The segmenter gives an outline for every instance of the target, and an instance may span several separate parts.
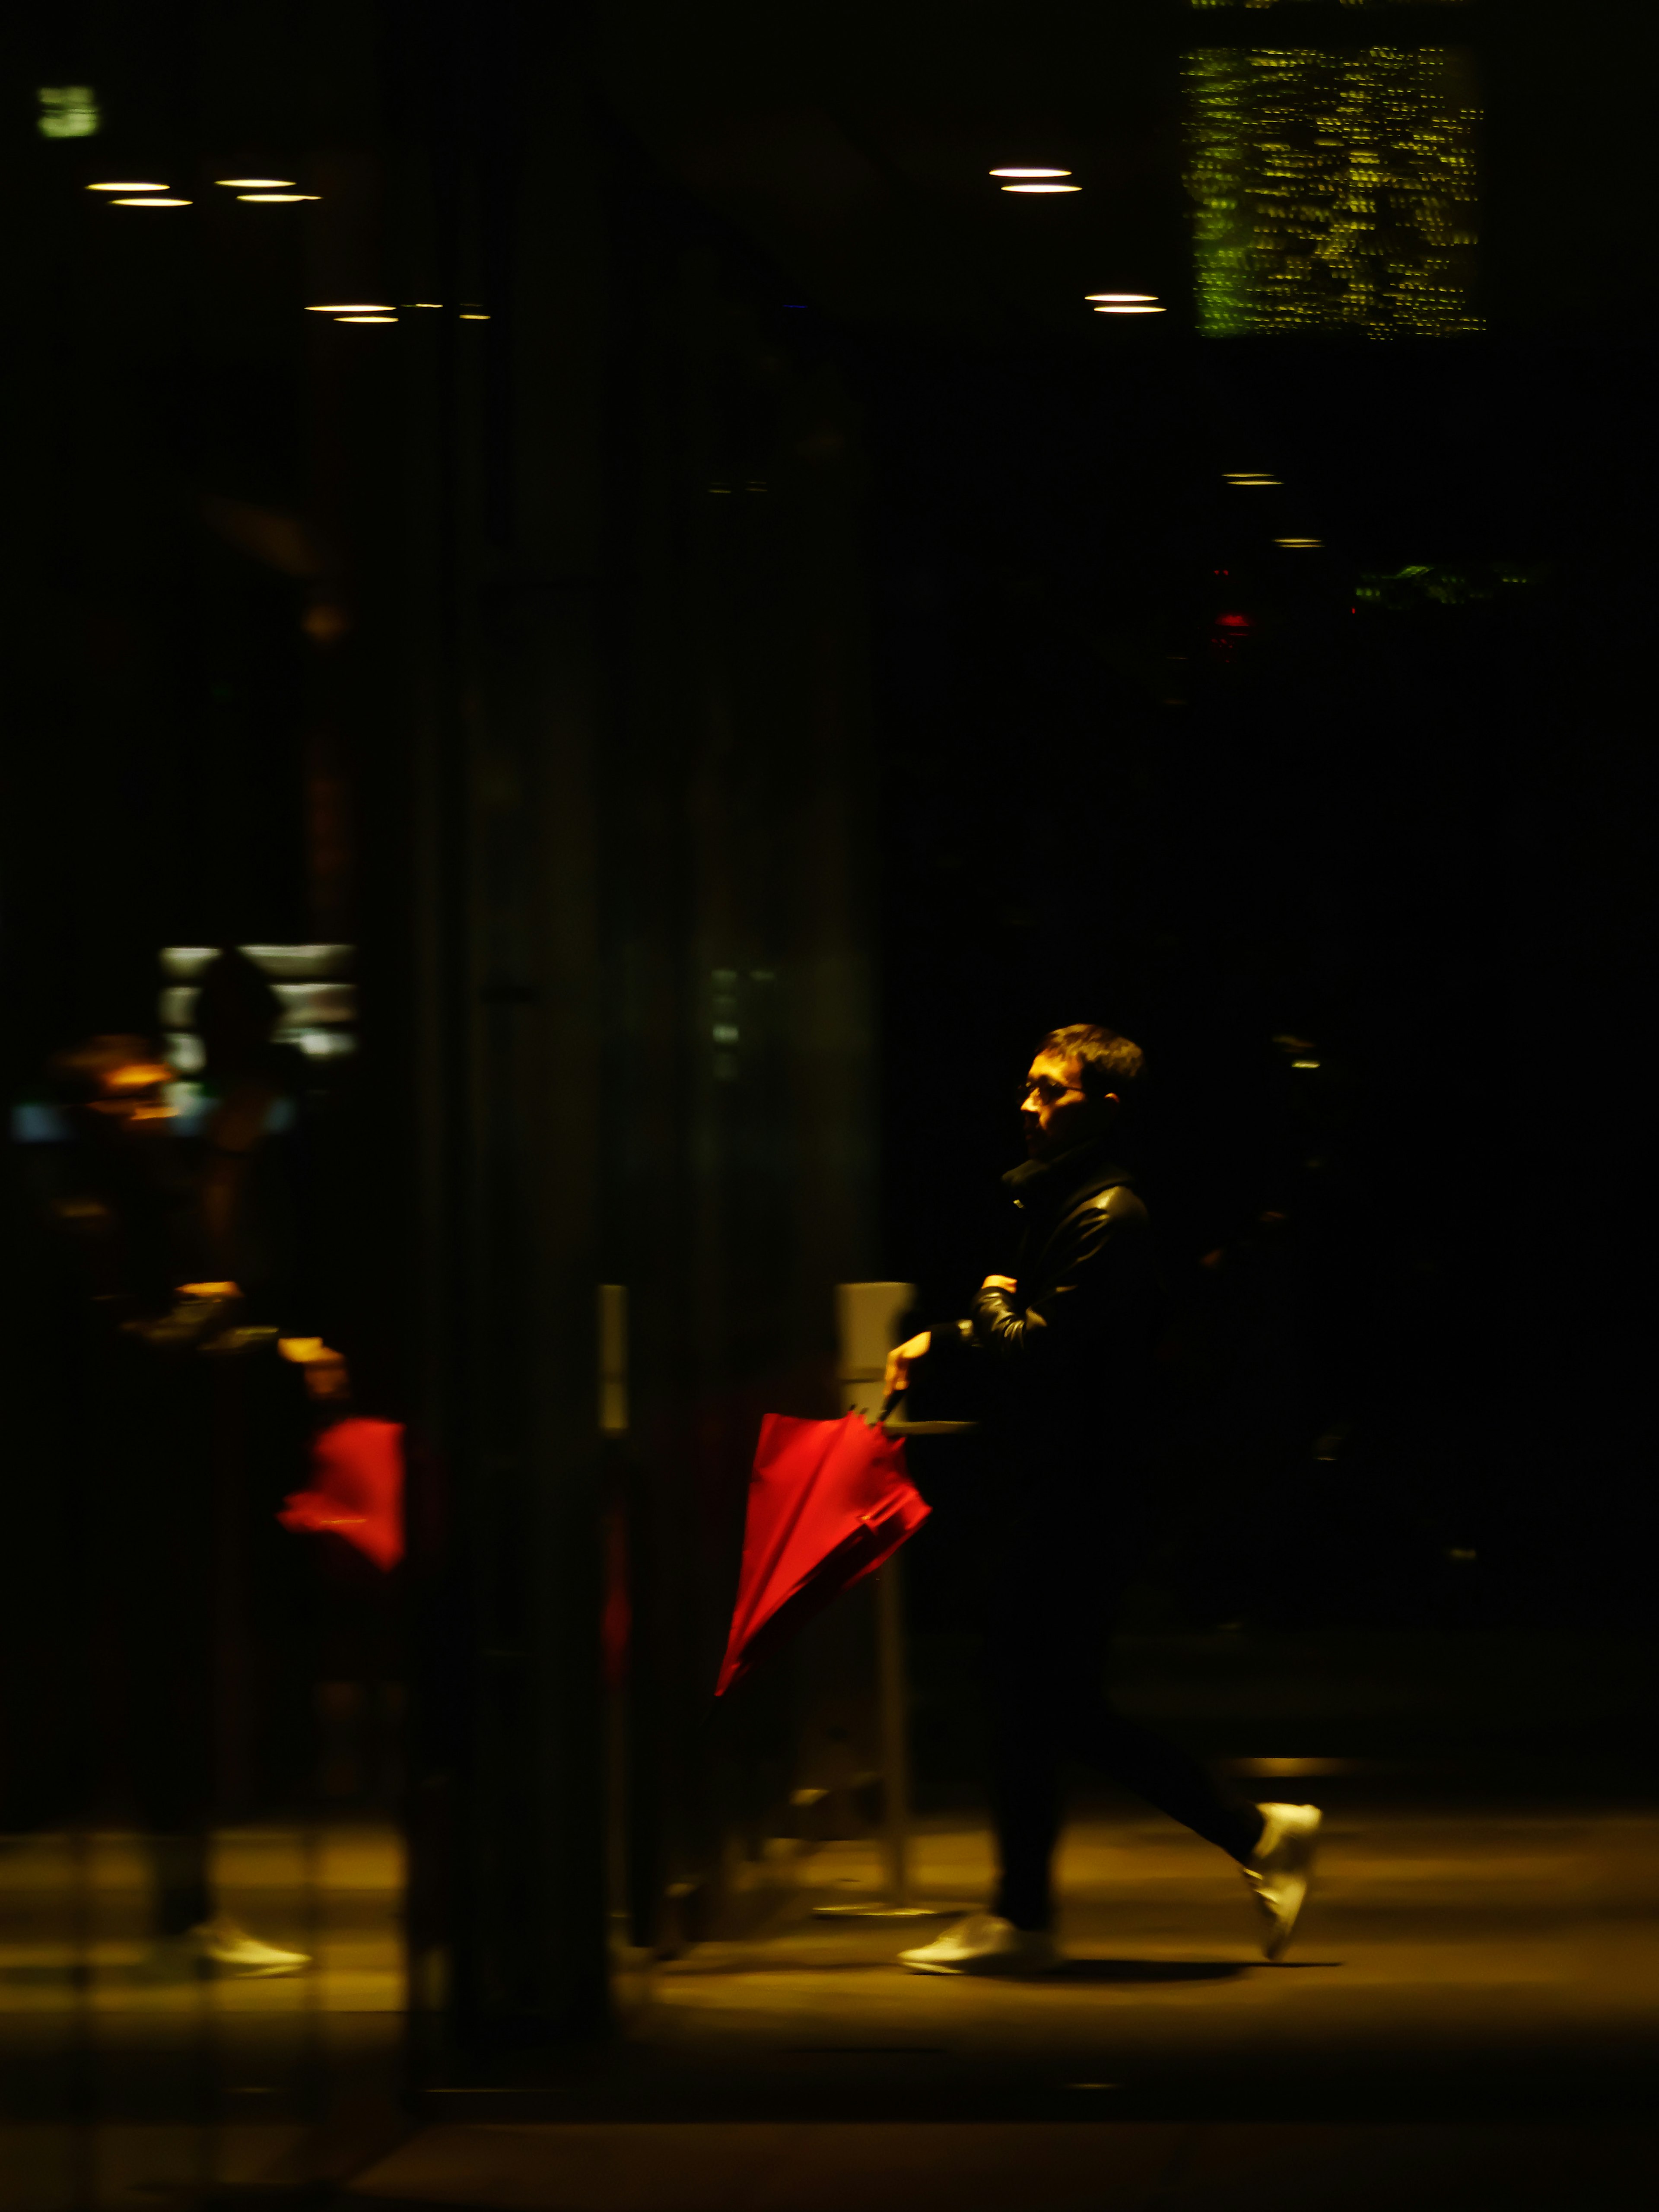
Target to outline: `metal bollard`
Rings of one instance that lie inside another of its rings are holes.
[[[879,1904],[818,1906],[818,1917],[914,1917],[953,1914],[967,1909],[960,1905],[919,1905],[914,1902],[912,1885],[907,1674],[904,1649],[901,1559],[895,1555],[875,1576],[878,1733],[881,1752],[888,1899]],[[902,1282],[846,1283],[836,1286],[839,1392],[842,1406],[872,1421],[883,1411],[885,1353],[897,1342],[899,1324],[915,1298],[915,1286]],[[886,1424],[889,1433],[904,1434],[913,1425],[894,1420]],[[930,1431],[969,1424],[919,1424]]]

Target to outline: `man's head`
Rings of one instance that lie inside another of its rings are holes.
[[[194,1019],[210,1075],[243,1074],[259,1066],[269,1048],[272,1032],[284,1011],[281,999],[261,969],[239,948],[223,947],[203,973],[195,1003]]]
[[[1028,1154],[1044,1161],[1106,1135],[1145,1067],[1140,1048],[1109,1029],[1092,1024],[1073,1024],[1053,1030],[1041,1042],[1026,1079],[1021,1111]]]

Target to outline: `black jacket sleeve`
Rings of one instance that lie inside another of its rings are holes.
[[[1131,1190],[1114,1186],[1063,1220],[1038,1261],[1036,1278],[1012,1294],[994,1289],[981,1290],[974,1301],[969,1331],[980,1356],[1021,1382],[1047,1381],[1145,1352],[1158,1325],[1160,1302],[1146,1212]]]

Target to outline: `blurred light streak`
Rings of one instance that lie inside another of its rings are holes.
[[[259,191],[238,193],[239,201],[254,204],[289,204],[302,202],[320,200],[321,195],[295,192]]]
[[[991,169],[988,174],[1001,179],[1054,179],[1069,178],[1073,173],[1068,169],[1052,167],[1006,167]]]
[[[180,981],[195,980],[217,956],[219,948],[216,946],[172,946],[162,948],[160,956],[163,973]]]
[[[192,204],[191,200],[179,197],[162,197],[148,196],[137,198],[116,198],[107,204],[116,206],[163,207],[175,207]]]
[[[350,965],[356,947],[343,943],[294,944],[247,943],[235,948],[274,980],[296,981],[325,980],[336,975]],[[193,949],[176,948],[187,956]]]
[[[171,1083],[173,1073],[171,1066],[161,1062],[133,1061],[118,1066],[106,1073],[103,1079],[106,1088],[116,1094],[154,1088]]]
[[[1160,313],[1167,311],[1161,304],[1131,304],[1127,303],[1096,306],[1094,312],[1100,314],[1125,315]]]
[[[1340,1774],[1354,1771],[1358,1762],[1341,1758],[1316,1756],[1297,1757],[1246,1757],[1225,1762],[1233,1772],[1267,1778],[1279,1777],[1289,1778]]]
[[[338,316],[335,319],[339,322],[355,324],[396,324],[397,315],[390,313],[355,313]]]
[[[225,188],[242,190],[284,190],[292,188],[298,180],[266,178],[243,178],[233,179],[215,179],[216,183]]]
[[[1060,184],[1030,183],[1027,184],[1005,184],[1000,188],[1005,192],[1020,194],[1042,195],[1069,193],[1080,191],[1082,188],[1074,185]]]
[[[388,303],[340,303],[331,305],[307,305],[306,312],[324,313],[337,317],[363,314],[385,315],[394,312]]]
[[[168,187],[164,182],[145,181],[131,181],[127,182],[96,182],[87,185],[86,190],[92,191],[130,194],[134,193],[156,193],[167,191]]]

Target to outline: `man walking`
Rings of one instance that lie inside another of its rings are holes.
[[[1057,1963],[1050,1867],[1061,1823],[1060,1764],[1073,1752],[1227,1852],[1238,1863],[1264,1921],[1263,1949],[1275,1959],[1288,1945],[1306,1893],[1321,1814],[1310,1806],[1233,1802],[1197,1759],[1114,1711],[1101,1679],[1113,1620],[1149,1528],[1152,1352],[1164,1317],[1145,1206],[1113,1149],[1123,1106],[1144,1070],[1140,1048],[1109,1029],[1078,1024],[1052,1031],[1032,1061],[1020,1103],[1028,1158],[1004,1178],[1020,1219],[1014,1275],[988,1275],[965,1322],[918,1335],[888,1355],[886,1390],[902,1393],[919,1361],[945,1388],[952,1373],[971,1372],[981,1384],[998,1473],[994,1503],[997,1547],[988,1638],[1000,1884],[992,1906],[901,1958],[915,1971],[963,1973],[1033,1971]]]

